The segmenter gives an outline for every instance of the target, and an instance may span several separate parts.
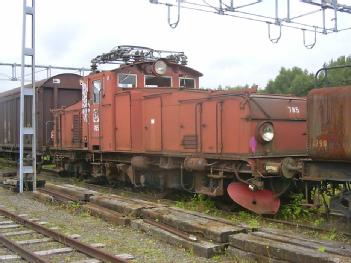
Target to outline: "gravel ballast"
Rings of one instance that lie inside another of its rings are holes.
[[[77,234],[81,235],[81,241],[88,243],[102,243],[106,245],[105,250],[115,254],[131,254],[136,258],[131,262],[246,262],[226,255],[222,256],[216,256],[211,259],[206,259],[195,256],[191,251],[187,251],[182,248],[175,247],[153,238],[145,233],[133,229],[128,226],[111,225],[98,218],[92,216],[85,212],[81,212],[78,205],[74,204],[67,206],[49,203],[42,203],[33,199],[31,193],[17,194],[0,187],[0,204],[4,206],[8,209],[12,209],[15,213],[20,214],[24,213],[41,220],[49,222],[50,226],[58,227],[60,232],[68,235]]]

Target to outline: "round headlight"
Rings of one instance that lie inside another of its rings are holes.
[[[159,61],[156,61],[154,65],[154,69],[156,73],[157,74],[162,75],[166,73],[167,68],[167,64],[162,60],[157,60]]]
[[[264,122],[266,123],[262,123],[259,127],[259,135],[260,139],[264,142],[271,142],[273,140],[274,136],[274,129],[272,124],[268,122]]]

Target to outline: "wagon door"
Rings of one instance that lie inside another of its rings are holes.
[[[130,98],[130,94],[120,94],[122,95],[117,95],[115,98],[115,125],[116,123],[115,130],[115,134],[116,150],[130,150],[131,148],[131,131],[130,127],[131,123],[130,116],[131,118]]]
[[[161,127],[162,123],[161,110],[161,97],[151,98],[144,99],[143,104],[143,121],[144,127],[143,137],[144,147],[146,151],[161,151],[162,145],[162,136]]]
[[[218,109],[217,102],[215,101],[207,101],[209,102],[204,102],[202,105],[201,120],[201,133],[202,151],[206,153],[217,153],[217,143],[218,145],[217,138],[218,134],[217,113]]]

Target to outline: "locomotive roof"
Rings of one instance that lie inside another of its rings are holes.
[[[195,75],[197,75],[200,77],[204,76],[203,75],[202,73],[190,67],[177,63],[170,61],[164,60],[169,66],[174,67],[178,67],[184,70],[185,71],[189,71]],[[117,72],[123,69],[125,69],[129,67],[131,67],[148,64],[152,64],[155,62],[151,61],[142,61],[138,62],[135,62],[131,64],[121,64],[120,67],[117,68],[110,71],[115,71]]]

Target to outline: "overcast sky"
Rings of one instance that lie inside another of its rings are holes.
[[[350,56],[351,30],[328,35],[317,35],[317,43],[313,49],[306,49],[303,45],[302,32],[283,28],[281,40],[276,44],[269,42],[266,24],[256,23],[218,15],[182,10],[180,22],[176,30],[168,27],[166,7],[149,3],[149,0],[36,0],[36,64],[62,66],[89,67],[91,59],[103,52],[107,52],[117,45],[137,45],[166,50],[184,51],[188,57],[189,65],[204,74],[199,86],[207,88],[214,88],[220,86],[232,86],[256,83],[263,88],[268,81],[276,76],[282,66],[289,68],[295,66],[314,72],[331,59],[344,55]],[[22,0],[0,0],[1,5],[0,26],[0,62],[21,62],[22,12]],[[273,0],[265,0],[262,6],[255,9],[274,15]],[[19,86],[19,82],[0,81],[0,91]],[[0,66],[0,80],[11,74],[10,70]],[[339,22],[351,26],[351,14],[345,19]],[[298,11],[304,10],[306,4],[300,4]],[[316,17],[316,22],[320,23],[320,17]],[[44,76],[38,74],[37,79]]]

